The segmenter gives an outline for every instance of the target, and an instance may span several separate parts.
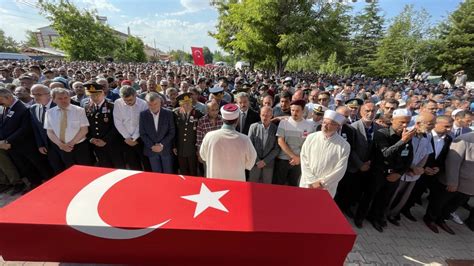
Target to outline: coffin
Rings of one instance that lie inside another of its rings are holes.
[[[6,261],[47,261],[52,262],[185,265],[342,265],[357,236],[326,191],[185,176],[80,166],[74,166],[0,210],[0,253]]]

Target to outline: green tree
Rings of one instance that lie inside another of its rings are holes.
[[[217,8],[219,16],[216,33],[209,33],[226,52],[233,54],[237,57],[249,62],[252,67],[256,62],[264,66],[273,65],[276,71],[282,73],[289,59],[294,58],[305,53],[315,47],[320,47],[324,50],[328,47],[337,47],[334,36],[340,36],[341,22],[337,20],[343,7],[339,4],[335,5],[328,4],[327,1],[319,0],[314,1],[306,0],[283,1],[279,0],[249,0],[245,1],[231,0],[217,0],[212,2]]]
[[[224,54],[218,50],[213,53],[213,62],[223,62],[227,63],[228,66],[234,66],[237,60],[230,54]]]
[[[191,63],[193,62],[193,58],[191,53],[188,53],[182,50],[173,50],[169,52],[169,53],[172,58],[172,60],[177,62],[178,64]]]
[[[112,56],[119,43],[118,38],[110,27],[96,20],[97,11],[81,10],[67,0],[60,0],[57,2],[51,2],[47,0],[39,0],[38,5],[42,13],[52,22],[52,26],[58,33],[60,37],[52,42],[53,46],[60,49],[66,53],[69,60],[96,60],[101,57],[105,57]]]
[[[31,31],[32,30],[27,30],[26,33],[27,41],[26,39],[25,45],[29,47],[38,47],[40,46],[38,40],[38,39],[35,32]]]
[[[401,13],[397,16],[389,27],[386,34],[382,39],[377,49],[375,61],[369,62],[376,75],[387,77],[400,77],[408,74],[422,65],[430,52],[429,50],[430,28],[428,27],[429,15],[425,10],[418,11],[414,10],[412,5],[407,5]]]
[[[444,71],[451,75],[461,69],[463,69],[468,76],[472,78],[474,75],[474,0],[466,0],[450,15],[447,23],[445,29],[446,34],[444,35],[442,40],[444,47],[444,51],[439,56],[440,60],[444,63],[442,67]]]
[[[203,48],[203,52],[206,65],[207,64],[211,64],[213,61],[213,55],[209,48],[205,46]]]
[[[18,52],[18,44],[13,38],[9,36],[5,36],[4,30],[0,29],[0,52]]]
[[[144,44],[141,39],[137,37],[129,36],[126,41],[121,43],[119,47],[114,51],[114,59],[121,62],[145,62],[147,59],[146,55],[144,51]]]
[[[340,65],[337,61],[337,54],[338,53],[334,52],[329,57],[326,63],[321,65],[320,68],[319,72],[325,74],[343,74],[344,70],[340,67]]]
[[[369,63],[375,59],[376,49],[383,35],[383,27],[384,21],[383,17],[379,15],[380,9],[377,1],[374,1],[364,7],[363,12],[354,17],[352,25],[353,36],[350,42],[352,44],[349,50],[348,60],[354,72],[362,73],[371,75],[374,71],[370,67]]]

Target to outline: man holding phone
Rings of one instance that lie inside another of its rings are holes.
[[[399,182],[401,176],[410,169],[411,163],[413,159],[413,149],[411,141],[416,132],[416,129],[407,130],[411,117],[411,113],[405,109],[398,109],[393,112],[390,127],[380,129],[374,133],[375,154],[373,165],[373,173],[376,178],[375,187],[376,194],[371,207],[368,218],[375,229],[380,232],[383,232],[383,228],[387,225],[385,213],[391,198],[397,189]]]

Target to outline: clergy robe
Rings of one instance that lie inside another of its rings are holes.
[[[255,164],[257,154],[253,145],[249,137],[237,131],[231,126],[224,124],[221,129],[209,132],[205,136],[201,145],[200,152],[200,156],[206,163],[206,178],[215,178],[239,181],[246,181],[245,169],[250,170]]]
[[[330,138],[326,138],[321,130],[309,135],[303,145],[300,154],[302,174],[300,182],[300,187],[310,188],[310,184],[320,181],[333,198],[335,196],[338,183],[344,175],[347,167],[348,159],[350,152],[350,146],[347,141],[342,138],[339,134],[334,134]]]

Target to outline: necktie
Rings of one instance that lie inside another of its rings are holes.
[[[42,106],[42,110],[41,119],[40,117],[42,125],[44,125],[44,122],[46,110],[46,106],[44,105]]]
[[[4,107],[2,117],[2,122],[4,122],[8,114],[10,108],[8,107]]]
[[[461,133],[461,128],[457,128],[455,133],[455,137],[458,137]]]
[[[67,124],[67,110],[63,109],[61,109],[61,113],[60,128],[59,137],[62,142],[65,143],[66,132]]]
[[[240,132],[243,132],[244,131],[244,127],[246,118],[246,113],[244,113],[246,112],[242,113],[241,119]]]

